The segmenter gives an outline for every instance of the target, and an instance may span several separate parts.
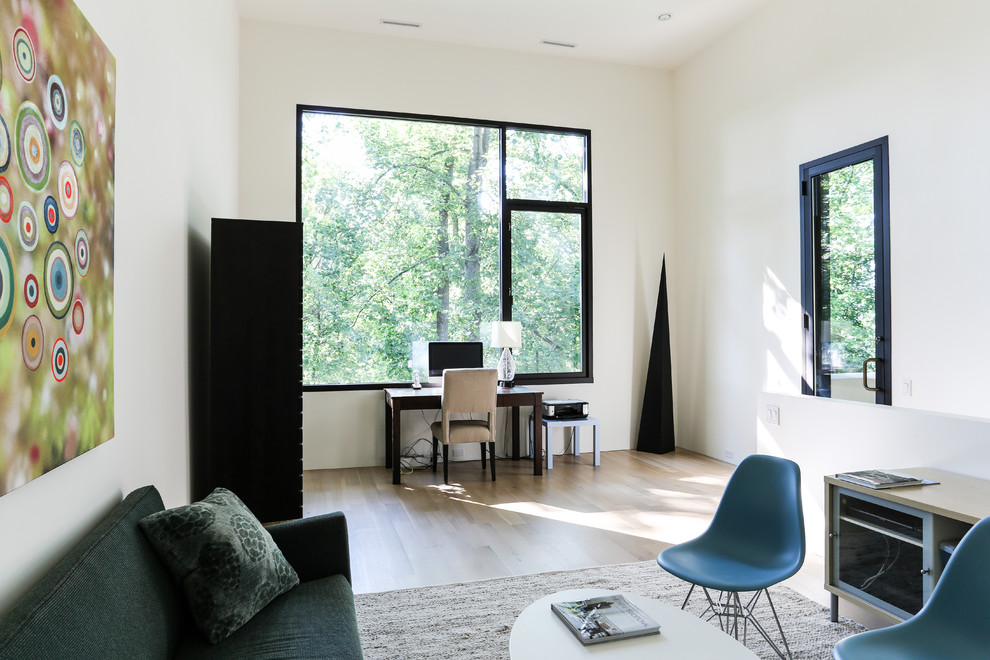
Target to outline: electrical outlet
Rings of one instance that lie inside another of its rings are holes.
[[[728,460],[732,460],[734,458],[734,454],[733,450],[729,449],[725,449],[723,453],[724,458]]]
[[[912,396],[912,379],[901,379],[901,394],[908,396]]]
[[[779,406],[773,405],[766,405],[765,420],[768,425],[780,425],[780,410]]]
[[[453,458],[462,458],[464,455],[464,449],[459,447],[453,447],[452,450],[452,454],[451,454]]]

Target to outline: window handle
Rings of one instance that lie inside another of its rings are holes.
[[[867,374],[868,368],[869,363],[878,363],[881,359],[875,357],[864,360],[862,370],[863,382],[863,386],[867,391],[874,392],[880,391],[882,389],[879,387],[869,387],[868,382]]]

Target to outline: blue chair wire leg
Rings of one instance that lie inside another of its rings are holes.
[[[794,575],[803,563],[806,549],[800,491],[800,471],[796,464],[786,459],[761,455],[752,455],[743,460],[730,478],[710,526],[701,536],[662,551],[657,558],[659,566],[692,585],[682,605],[684,610],[696,586],[701,586],[708,604],[701,616],[709,620],[716,618],[722,630],[739,639],[746,643],[750,625],[781,659],[793,658],[768,588]],[[779,632],[782,644],[778,644],[754,614],[764,595]]]
[[[751,624],[777,655],[782,658],[793,658],[788,643],[768,589],[762,589],[752,593],[746,600],[741,597],[740,592],[730,591],[718,591],[717,596],[713,597],[712,592],[707,587],[701,586],[708,604],[700,616],[708,622],[717,617],[719,625],[722,630],[736,639],[740,639],[740,619],[742,624],[742,643],[746,644],[749,624]],[[771,638],[769,633],[753,614],[761,595],[765,595],[785,650],[781,651],[780,646]],[[695,587],[700,585],[692,584],[680,609],[685,609]]]

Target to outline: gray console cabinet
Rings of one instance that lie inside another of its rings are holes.
[[[956,543],[976,522],[990,514],[990,481],[929,468],[914,467],[897,470],[940,483],[931,485],[876,490],[850,483],[832,476],[825,477],[826,534],[825,559],[825,587],[831,594],[831,620],[838,619],[838,599],[843,598],[894,622],[905,620],[917,613],[930,596]]]

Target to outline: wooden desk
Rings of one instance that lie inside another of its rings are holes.
[[[400,452],[401,438],[400,419],[402,410],[441,409],[442,388],[425,386],[421,389],[403,388],[385,388],[385,446],[386,468],[392,468],[393,484],[401,484],[400,463]],[[542,392],[523,387],[497,388],[497,407],[512,407],[512,460],[520,460],[519,406],[531,406],[536,410],[542,410]],[[542,427],[538,424],[533,434],[534,450],[534,475],[542,475]]]

